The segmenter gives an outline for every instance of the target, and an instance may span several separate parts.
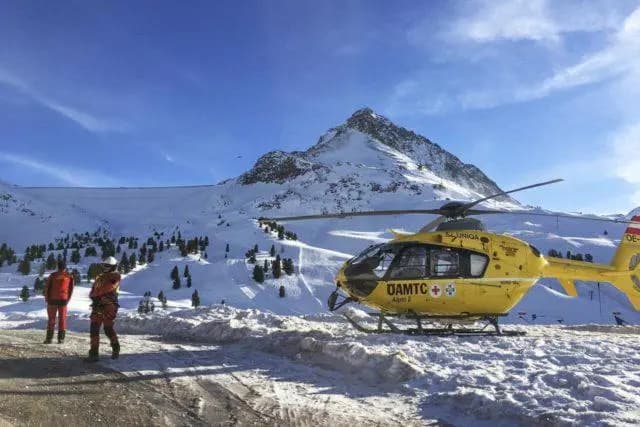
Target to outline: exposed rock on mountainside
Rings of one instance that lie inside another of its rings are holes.
[[[480,194],[486,195],[501,192],[500,188],[478,168],[471,164],[465,164],[460,159],[424,137],[397,125],[368,108],[357,110],[344,124],[330,130],[319,139],[318,143],[304,152],[290,152],[274,151],[266,154],[259,159],[251,170],[241,176],[238,182],[244,185],[259,183],[276,183],[280,184],[291,181],[310,172],[328,168],[333,163],[334,158],[331,154],[351,145],[357,144],[363,136],[371,146],[378,143],[393,149],[383,154],[392,157],[404,156],[416,164],[420,170],[426,170],[443,179],[449,180],[461,186]],[[352,150],[353,158],[342,158],[344,162],[370,166],[360,158],[357,150]],[[396,182],[396,186],[400,186],[401,182]]]

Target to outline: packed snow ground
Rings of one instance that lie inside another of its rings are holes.
[[[218,306],[141,315],[127,314],[118,320],[118,331],[125,333],[122,358],[116,361],[101,362],[130,376],[158,377],[184,384],[210,382],[234,391],[257,411],[304,425],[394,424],[409,425],[440,421],[456,425],[504,426],[523,425],[638,425],[640,421],[640,328],[607,326],[512,326],[527,331],[527,336],[506,338],[488,337],[414,337],[390,335],[367,335],[356,332],[338,315],[281,316],[257,310]],[[72,329],[87,329],[87,315],[73,315],[71,321]],[[43,327],[44,321],[33,321],[20,327]]]

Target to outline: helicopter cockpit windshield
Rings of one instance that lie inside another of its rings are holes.
[[[400,244],[377,244],[369,247],[351,260],[349,262],[344,272],[352,291],[359,296],[363,297],[369,294],[375,287],[378,281],[383,278],[396,255],[404,245]]]

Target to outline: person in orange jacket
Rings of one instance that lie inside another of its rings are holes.
[[[47,279],[44,291],[44,295],[47,306],[48,321],[46,334],[46,338],[43,344],[51,344],[55,330],[56,314],[58,318],[58,343],[61,344],[64,342],[66,331],[67,305],[72,296],[74,287],[74,277],[66,271],[66,265],[63,260],[59,260],[57,266],[57,271],[53,272]]]
[[[120,347],[117,335],[114,328],[114,324],[119,306],[118,301],[118,296],[121,279],[121,275],[116,271],[117,265],[117,260],[113,257],[108,257],[103,261],[102,266],[103,272],[97,276],[91,290],[89,295],[92,300],[92,310],[90,318],[90,349],[87,361],[94,362],[99,360],[100,329],[104,324],[104,333],[109,338],[112,349],[112,359],[116,359],[119,357]]]

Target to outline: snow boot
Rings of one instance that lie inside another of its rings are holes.
[[[83,360],[90,363],[99,361],[99,358],[98,349],[91,349],[88,354],[88,357],[87,357]]]
[[[63,344],[66,335],[66,331],[62,330],[58,332],[57,338],[58,344]]]
[[[120,350],[120,346],[119,342],[111,343],[112,351],[111,359],[117,359],[119,358]]]
[[[47,329],[46,333],[46,337],[43,343],[44,344],[51,344],[53,339],[54,331],[50,329]]]

